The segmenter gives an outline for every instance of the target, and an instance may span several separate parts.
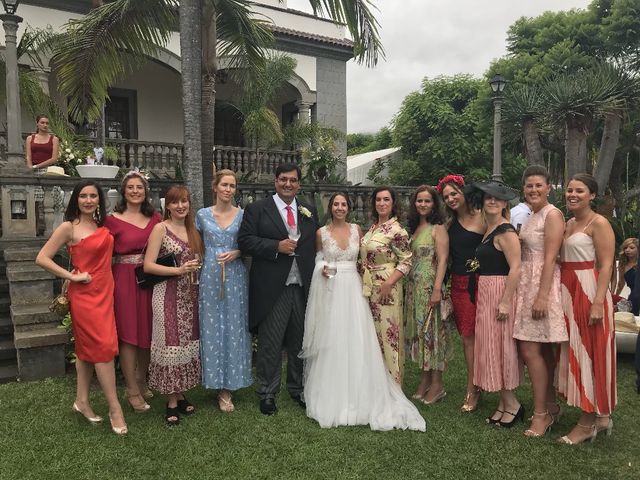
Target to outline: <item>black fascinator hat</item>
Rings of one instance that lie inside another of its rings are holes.
[[[477,209],[481,209],[486,195],[493,197],[500,200],[508,201],[519,197],[519,192],[501,182],[495,181],[478,181],[464,187],[464,193],[467,201]]]

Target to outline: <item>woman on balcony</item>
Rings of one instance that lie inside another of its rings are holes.
[[[404,358],[403,288],[401,280],[411,269],[411,253],[408,234],[398,221],[399,205],[395,191],[389,187],[377,187],[371,195],[371,212],[374,222],[361,241],[360,259],[363,276],[363,293],[368,297],[378,338],[387,368],[396,382],[402,386]]]
[[[199,210],[196,216],[196,228],[201,232],[205,249],[199,296],[201,341],[202,383],[206,388],[218,390],[218,405],[221,411],[229,413],[234,410],[231,392],[251,385],[251,338],[248,328],[248,282],[246,269],[242,261],[237,239],[243,216],[243,210],[233,205],[237,182],[234,171],[224,169],[217,172],[212,185],[215,205]]]
[[[467,370],[467,383],[465,400],[461,408],[461,412],[471,412],[477,409],[480,398],[480,392],[474,385],[473,380],[476,307],[474,298],[475,294],[475,273],[469,271],[467,264],[474,256],[476,247],[480,244],[486,228],[479,210],[468,202],[462,190],[465,185],[462,175],[447,175],[438,182],[437,189],[441,194],[451,219],[447,224],[449,239],[449,256],[451,260],[451,295],[454,317],[458,331],[462,338],[465,359]]]
[[[63,222],[53,233],[36,258],[36,264],[55,275],[70,282],[68,290],[76,356],[77,386],[76,396],[72,409],[82,415],[93,425],[102,423],[102,418],[95,414],[90,403],[89,392],[94,369],[109,406],[109,417],[114,434],[122,435],[127,433],[127,428],[117,395],[114,362],[114,358],[118,353],[118,346],[113,306],[114,300],[113,294],[114,284],[111,268],[113,238],[104,226],[105,198],[100,186],[92,180],[83,180],[75,186],[70,198]],[[68,250],[73,270],[69,271],[57,265],[52,258],[65,246]]]
[[[25,143],[26,161],[27,167],[35,172],[45,171],[47,167],[53,165],[57,162],[59,153],[59,138],[49,132],[49,118],[43,115],[36,116],[36,132],[28,136]]]
[[[146,379],[149,361],[151,338],[151,300],[152,290],[138,288],[134,269],[144,261],[144,250],[153,227],[161,221],[161,217],[154,209],[149,200],[149,186],[146,178],[136,171],[131,171],[124,176],[120,188],[120,198],[111,215],[107,216],[104,224],[111,232],[114,238],[114,260],[112,269],[115,283],[115,311],[120,350],[120,364],[126,386],[126,398],[131,407],[138,413],[146,412],[150,407],[145,400],[151,397],[153,393],[148,389]]]

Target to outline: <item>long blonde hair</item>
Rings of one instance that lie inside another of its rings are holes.
[[[630,245],[634,243],[636,247],[636,251],[638,251],[640,246],[640,242],[638,238],[632,237],[633,238],[628,238],[624,240],[620,247],[618,260],[621,267],[623,267],[630,263],[634,263],[635,262],[630,262],[626,255],[623,251]],[[636,261],[637,263],[637,258]]]

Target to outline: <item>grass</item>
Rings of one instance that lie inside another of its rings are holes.
[[[566,408],[559,425],[544,439],[528,439],[523,436],[525,425],[519,424],[511,430],[485,426],[484,420],[498,401],[496,395],[485,395],[479,411],[463,415],[459,410],[464,394],[464,372],[460,348],[457,344],[455,357],[445,377],[448,395],[444,401],[432,406],[418,406],[428,422],[427,433],[403,431],[373,432],[366,426],[321,429],[285,394],[280,394],[278,415],[271,417],[260,415],[252,388],[244,389],[235,396],[236,411],[229,415],[220,413],[214,406],[214,393],[198,387],[188,397],[199,409],[196,415],[184,419],[179,427],[164,427],[162,415],[164,404],[161,398],[152,399],[152,411],[143,415],[125,409],[130,433],[122,439],[109,431],[108,422],[95,428],[70,409],[74,396],[74,377],[0,385],[0,479],[42,479],[241,478],[280,478],[411,479],[418,478],[463,479],[636,479],[640,478],[640,463],[638,456],[640,396],[635,393],[632,357],[619,355],[618,374],[619,406],[614,415],[614,431],[611,437],[599,436],[595,443],[571,447],[555,444],[555,438],[568,432],[579,416],[578,409]],[[418,381],[419,371],[409,362],[404,391],[411,394]],[[91,395],[96,413],[106,416],[106,404],[97,389]],[[531,410],[530,387],[524,384],[517,393],[530,414]]]

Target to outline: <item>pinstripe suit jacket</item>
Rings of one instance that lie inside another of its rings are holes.
[[[249,289],[249,328],[254,333],[258,326],[271,310],[284,288],[294,257],[278,253],[278,242],[289,237],[286,227],[272,197],[268,197],[250,204],[245,209],[243,219],[238,236],[239,247],[243,254],[252,256]],[[302,202],[296,197],[298,206],[297,221],[301,236],[298,241],[296,261],[301,275],[306,298],[308,294],[315,261],[315,234],[318,227],[317,215],[314,208]],[[308,218],[300,213],[300,206],[303,206],[313,214]]]

